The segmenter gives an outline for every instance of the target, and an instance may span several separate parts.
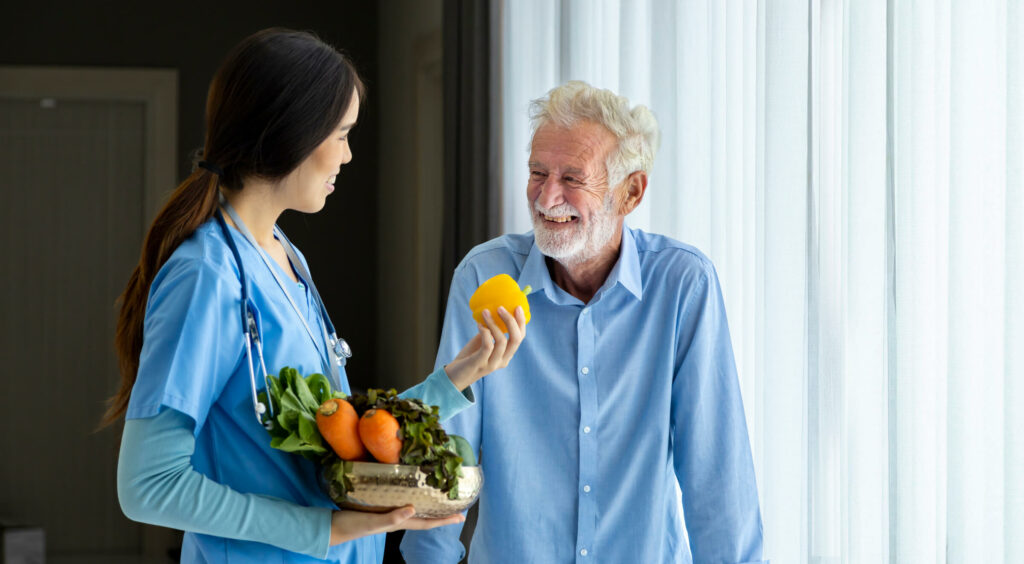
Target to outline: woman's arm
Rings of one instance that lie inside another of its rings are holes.
[[[421,383],[403,392],[400,397],[413,397],[422,399],[427,405],[438,405],[440,421],[446,420],[473,404],[474,398],[470,385],[491,372],[507,366],[525,337],[525,313],[517,306],[514,316],[502,308],[497,311],[509,329],[508,337],[499,329],[488,311],[483,312],[488,327],[478,326],[478,331],[451,362],[437,369]]]
[[[196,443],[193,433],[194,422],[190,417],[174,409],[165,408],[158,415],[148,418],[127,420],[122,437],[117,476],[118,496],[123,511],[130,519],[151,524],[221,537],[266,543],[288,550],[319,558],[326,558],[332,529],[332,509],[307,507],[273,497],[240,493],[197,472],[190,463]]]
[[[428,529],[461,522],[465,519],[459,514],[440,519],[414,518],[411,505],[383,514],[374,514],[307,507],[273,497],[240,493],[193,470],[190,459],[194,451],[193,419],[173,409],[165,409],[154,417],[127,420],[122,438],[117,477],[119,502],[126,516],[137,521],[214,536],[265,543],[287,550],[323,559],[327,557],[328,547],[364,536],[403,529]]]

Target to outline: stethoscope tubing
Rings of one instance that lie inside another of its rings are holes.
[[[250,380],[250,388],[255,416],[260,425],[268,429],[272,428],[275,416],[272,402],[269,397],[270,383],[263,352],[262,341],[249,295],[248,280],[240,253],[221,210],[219,208],[214,214],[238,268],[241,287],[241,300],[240,309],[243,332],[243,343]],[[344,366],[346,359],[351,355],[351,351],[344,339],[338,338],[324,304],[308,273],[300,263],[297,267],[302,269],[308,285],[317,304],[320,315],[321,328],[324,332],[328,358],[321,357],[326,372],[335,376],[334,385],[340,387],[340,372],[334,366]],[[268,395],[268,406],[259,401],[256,383],[255,368],[252,350],[254,345]],[[290,241],[280,230],[275,229],[276,234],[281,238],[289,258],[294,263],[299,261]],[[307,332],[316,346],[316,340],[301,314],[279,279],[278,283],[303,323]],[[233,220],[240,224],[240,219],[232,213]],[[336,359],[330,358],[332,351]],[[269,410],[269,417],[263,417]],[[246,231],[242,233],[250,238]],[[270,271],[277,278],[276,272]],[[230,214],[234,210],[228,208]]]

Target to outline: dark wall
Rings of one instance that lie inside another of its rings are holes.
[[[340,336],[347,339],[355,352],[347,367],[352,387],[363,388],[375,373],[377,319],[376,242],[378,144],[377,63],[378,8],[375,2],[337,0],[316,2],[265,0],[198,2],[140,2],[136,0],[90,1],[71,0],[55,2],[6,3],[0,17],[0,65],[30,65],[177,68],[179,80],[178,149],[179,177],[184,178],[190,170],[189,153],[202,145],[206,93],[210,80],[229,49],[242,38],[262,28],[278,26],[309,30],[351,55],[369,88],[360,121],[351,138],[354,160],[341,169],[337,188],[322,212],[311,216],[288,212],[279,223],[305,255]]]

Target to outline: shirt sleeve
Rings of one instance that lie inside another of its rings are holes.
[[[455,273],[449,295],[438,353],[435,365],[439,369],[456,357],[462,346],[478,332],[468,305],[469,296],[476,287],[470,270],[461,266]],[[404,533],[400,549],[407,564],[456,564],[464,558],[466,550],[460,539],[463,523],[427,530],[409,530]],[[481,413],[484,390],[484,381],[488,378],[482,378],[469,387],[479,406],[475,409],[465,409],[446,422],[445,427],[448,432],[462,436],[468,441],[481,463]]]
[[[166,409],[153,417],[127,420],[122,437],[117,473],[118,496],[123,511],[131,520],[219,537],[259,542],[322,559],[328,555],[332,512],[329,508],[307,507],[269,496],[240,493],[197,472],[191,465],[191,457],[194,451],[193,419],[173,409]]]
[[[160,270],[148,298],[139,368],[126,415],[128,419],[153,417],[167,406],[188,415],[196,422],[196,433],[203,427],[210,408],[220,394],[243,355],[241,305],[241,286],[236,274],[222,269],[201,258],[172,259]]]
[[[677,366],[672,393],[673,456],[676,474],[682,493],[683,511],[694,562],[752,563],[762,561],[762,525],[753,465],[741,396],[720,287],[713,268],[708,268],[684,300],[678,326]]]
[[[408,389],[399,395],[403,398],[419,398],[427,405],[435,405],[439,407],[439,420],[445,421],[474,404],[474,395],[471,386],[460,392],[449,378],[442,365],[431,374],[421,383]]]

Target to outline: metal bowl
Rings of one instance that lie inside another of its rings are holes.
[[[340,508],[369,512],[383,513],[410,504],[414,505],[416,517],[443,517],[464,511],[474,503],[480,492],[484,477],[479,466],[461,466],[462,474],[458,482],[459,496],[450,500],[448,494],[426,484],[426,475],[416,466],[361,462],[352,462],[350,471],[345,474],[352,486],[352,490],[343,495],[332,487],[328,488],[330,496]]]

